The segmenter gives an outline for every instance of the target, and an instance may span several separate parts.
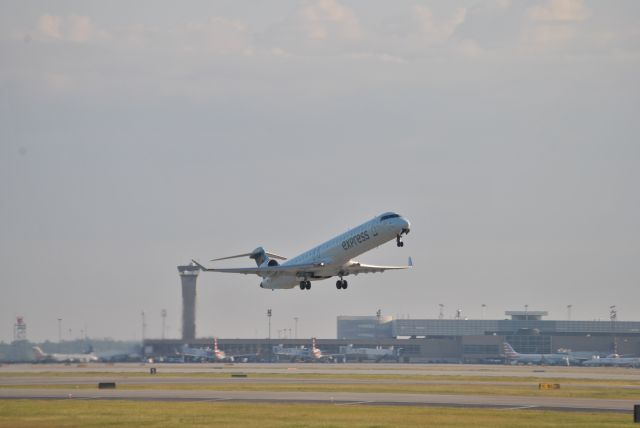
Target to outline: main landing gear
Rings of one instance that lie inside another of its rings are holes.
[[[310,290],[311,286],[311,282],[307,280],[302,280],[304,281],[301,281],[299,286],[301,290]]]
[[[339,289],[347,289],[348,285],[348,282],[345,280],[341,279],[337,281],[336,282],[336,288]]]
[[[404,246],[404,242],[402,242],[402,236],[403,234],[407,234],[409,233],[409,229],[404,229],[397,235],[396,240],[396,242],[398,247],[402,247]]]

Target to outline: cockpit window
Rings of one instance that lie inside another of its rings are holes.
[[[397,214],[386,214],[388,215],[383,215],[380,219],[380,221],[382,221],[393,218],[397,218],[401,216]]]

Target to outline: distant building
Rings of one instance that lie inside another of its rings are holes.
[[[616,349],[620,354],[640,356],[640,322],[610,321],[575,321],[545,320],[546,311],[506,311],[508,318],[500,320],[440,319],[395,319],[390,316],[337,316],[337,339],[317,339],[317,345],[324,353],[333,354],[339,353],[341,348],[351,345],[357,348],[393,348],[401,351],[399,360],[406,362],[447,362],[451,363],[468,362],[500,362],[502,343],[507,340],[519,353],[552,353],[560,349],[607,354]],[[256,354],[259,360],[266,361],[272,346],[282,344],[289,347],[310,345],[310,338],[297,339],[220,339],[217,344],[229,354]],[[187,341],[181,340],[145,340],[148,356],[155,357],[177,355],[184,343],[197,347],[211,347],[212,339],[201,338]]]

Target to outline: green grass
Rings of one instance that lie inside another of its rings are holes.
[[[517,383],[521,384],[528,383],[564,383],[600,386],[640,386],[640,381],[634,380],[603,379],[547,377],[543,378],[534,376],[523,377],[511,376],[482,376],[418,374],[412,375],[384,374],[370,374],[298,373],[294,372],[288,373],[248,373],[248,378],[268,379],[273,378],[309,379],[362,380],[377,380],[388,381],[392,380],[424,382],[435,381],[480,382],[505,383]],[[54,378],[65,377],[91,378],[98,377],[113,379],[147,377],[152,376],[156,378],[230,378],[232,373],[242,373],[242,371],[226,372],[163,373],[159,371],[156,375],[152,375],[146,370],[138,372],[53,372],[49,371],[39,372],[18,372],[0,373],[0,378],[41,377],[50,377]]]
[[[474,409],[389,406],[347,406],[316,404],[262,404],[226,403],[99,401],[55,400],[0,400],[0,427],[28,428],[53,427],[116,427],[125,426],[148,427],[212,427],[328,427],[411,427],[415,426],[452,427],[471,426],[475,428],[488,427],[496,428],[507,427],[609,427],[632,426],[632,414],[560,412],[515,410]]]

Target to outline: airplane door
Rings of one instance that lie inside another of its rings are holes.
[[[372,225],[371,228],[371,232],[374,237],[378,236],[377,226],[376,225]]]

